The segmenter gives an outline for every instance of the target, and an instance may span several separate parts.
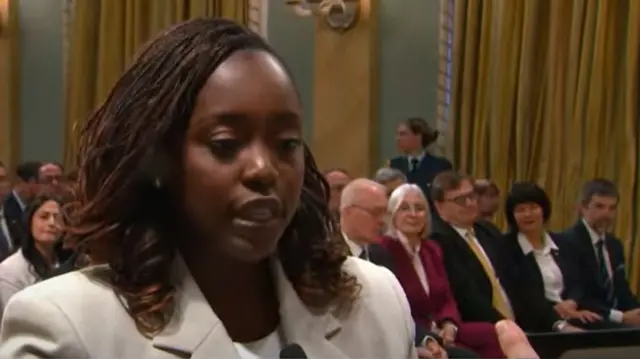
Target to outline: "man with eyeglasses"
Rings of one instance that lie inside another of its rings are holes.
[[[431,238],[438,242],[442,249],[448,278],[464,321],[496,322],[504,318],[515,320],[525,331],[581,331],[561,319],[547,304],[545,298],[532,298],[525,289],[527,280],[519,273],[519,267],[507,253],[502,234],[492,226],[478,220],[478,195],[470,178],[453,171],[445,171],[436,176],[431,187],[431,195],[440,218],[433,221]]]
[[[385,224],[385,217],[387,209],[387,200],[385,188],[384,186],[368,179],[361,178],[354,180],[345,186],[341,196],[340,205],[340,222],[342,231],[346,241],[349,246],[352,255],[360,257],[362,259],[369,260],[369,255],[367,246],[376,242],[381,234]]]

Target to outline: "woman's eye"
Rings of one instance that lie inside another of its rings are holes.
[[[213,153],[222,157],[230,157],[234,155],[240,149],[241,145],[240,141],[235,139],[228,138],[224,139],[214,139],[210,141],[209,147]]]
[[[279,144],[280,149],[285,152],[289,152],[294,150],[301,146],[302,144],[302,140],[300,139],[282,139]]]

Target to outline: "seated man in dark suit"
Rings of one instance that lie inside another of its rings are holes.
[[[382,231],[387,208],[387,198],[385,186],[367,179],[356,179],[349,183],[342,192],[340,212],[340,221],[343,234],[352,254],[361,258],[386,267],[393,271],[393,260],[388,257],[384,249],[375,243]],[[426,328],[416,325],[415,345],[428,358],[438,359],[442,356],[437,354],[444,349],[450,358],[476,358],[476,354],[463,349],[454,347],[442,348],[439,336]]]
[[[13,189],[5,198],[2,206],[4,218],[11,241],[11,245],[12,249],[19,247],[22,234],[21,224],[24,210],[28,202],[34,193],[34,186],[38,180],[38,173],[41,163],[35,161],[23,162],[17,167],[16,172],[18,182],[15,185]]]
[[[478,217],[477,195],[471,179],[452,171],[447,171],[437,175],[432,184],[432,198],[441,218],[434,220],[430,237],[438,242],[442,250],[449,281],[463,320],[496,322],[504,318],[514,319],[526,331],[536,332],[555,331],[580,331],[562,319],[553,309],[548,307],[543,296],[531,296],[526,290],[527,283],[523,283],[517,266],[511,259],[501,233],[497,232],[494,227],[475,221]]]
[[[607,232],[611,227],[614,219],[619,196],[615,186],[611,181],[604,179],[595,179],[584,184],[581,191],[579,212],[581,217],[573,227],[566,230],[563,234],[563,238],[572,249],[575,261],[580,273],[585,297],[584,301],[589,310],[596,312],[614,322],[636,327],[640,326],[640,305],[630,289],[626,276],[623,248],[618,238]]]

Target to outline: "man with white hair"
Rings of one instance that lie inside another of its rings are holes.
[[[340,203],[340,221],[342,230],[346,240],[351,250],[352,255],[369,260],[368,256],[367,245],[375,242],[381,234],[384,227],[387,208],[387,199],[385,187],[380,184],[368,179],[362,178],[354,180],[347,185],[342,192]]]

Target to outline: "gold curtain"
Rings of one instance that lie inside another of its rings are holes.
[[[545,188],[553,202],[553,212],[550,224],[550,230],[561,230],[572,224],[577,218],[575,208],[580,186],[586,181],[595,177],[609,178],[617,183],[621,196],[615,233],[624,241],[631,284],[637,293],[640,286],[640,228],[636,225],[640,219],[640,196],[638,156],[639,144],[638,78],[640,35],[640,0],[587,1],[583,0],[455,0],[455,14],[451,128],[448,132],[451,157],[462,172],[494,179],[503,192],[516,180],[534,180]]]
[[[110,90],[141,46],[158,32],[172,24],[198,17],[226,17],[247,25],[249,16],[249,0],[165,0],[159,1],[137,0],[76,0],[73,18],[71,22],[69,54],[66,89],[65,165],[71,168],[75,167],[79,137],[86,118],[104,101]]]
[[[20,158],[21,141],[20,120],[20,57],[18,12],[17,1],[8,1],[7,6],[6,23],[0,27],[0,159],[10,171],[12,173]]]

